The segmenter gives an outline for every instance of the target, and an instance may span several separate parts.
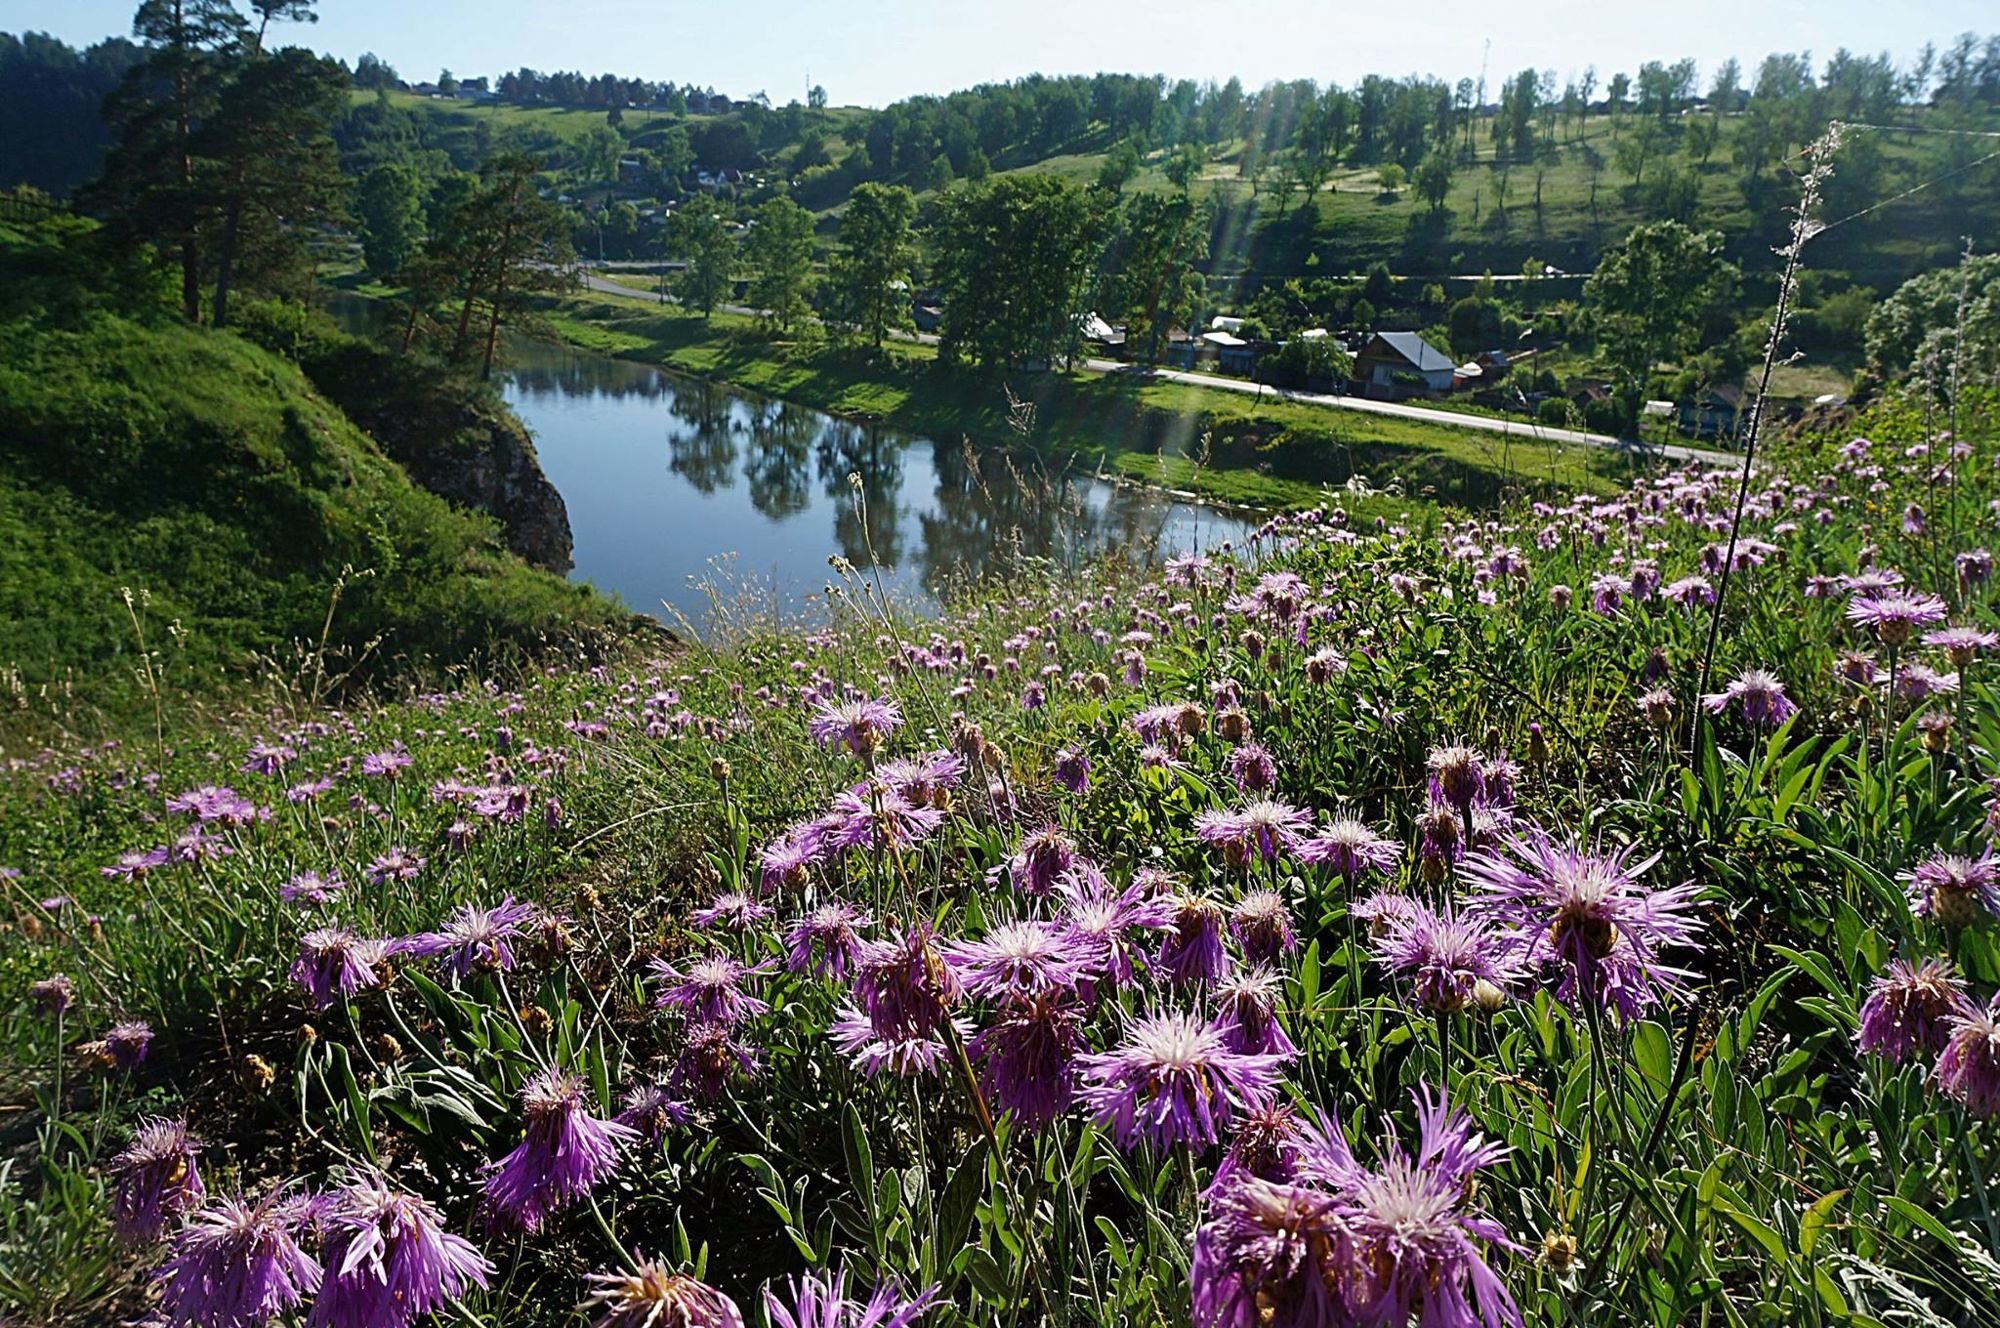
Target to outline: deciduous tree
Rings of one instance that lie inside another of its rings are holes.
[[[916,215],[916,203],[909,189],[866,182],[855,189],[841,218],[839,235],[842,251],[831,264],[835,316],[857,329],[870,344],[879,348],[890,331],[909,325],[911,260],[910,227]]]
[[[687,264],[678,286],[682,302],[708,318],[730,289],[737,252],[736,235],[714,200],[699,195],[676,211],[669,226],[669,242],[673,252]]]
[[[788,333],[810,316],[809,295],[815,279],[813,269],[814,231],[812,214],[789,198],[774,198],[761,207],[745,248],[750,263],[757,271],[750,289],[751,301],[778,330]]]

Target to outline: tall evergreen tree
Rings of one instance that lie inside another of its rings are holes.
[[[203,168],[197,175],[204,195],[219,220],[212,318],[217,327],[228,323],[230,298],[250,238],[258,241],[258,252],[249,256],[260,275],[271,275],[299,258],[304,230],[314,222],[338,217],[347,189],[328,127],[347,101],[348,77],[338,62],[299,48],[287,48],[269,57],[250,60],[221,92],[215,113],[194,136]]]
[[[102,178],[85,194],[88,201],[109,211],[113,232],[136,242],[150,242],[179,263],[182,313],[191,322],[201,318],[205,227],[212,214],[203,197],[197,169],[197,131],[215,111],[229,75],[250,35],[246,23],[229,0],[143,0],[133,20],[134,36],[151,49],[107,102],[106,116],[115,137]]]

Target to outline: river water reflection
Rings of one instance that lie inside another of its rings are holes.
[[[1079,474],[1061,474],[990,451],[971,452],[958,440],[931,440],[564,346],[510,339],[504,396],[533,432],[542,465],[566,503],[574,540],[574,579],[587,580],[638,610],[705,626],[715,602],[789,615],[813,612],[830,575],[829,556],[842,556],[900,601],[928,610],[956,586],[1042,558],[1067,566],[1109,550],[1149,560],[1242,539],[1250,525],[1237,516]],[[383,306],[357,296],[334,295],[328,308],[350,331],[379,329]]]
[[[1116,548],[1149,558],[1242,539],[1247,523],[1226,514],[1088,477],[1019,472],[999,454],[923,438],[568,348],[516,343],[505,396],[534,432],[543,466],[567,503],[575,541],[575,576],[615,593],[636,609],[701,621],[711,607],[704,580],[793,613],[806,608],[828,579],[830,554],[878,571],[890,594],[929,607],[954,585],[1033,556],[1067,564]]]

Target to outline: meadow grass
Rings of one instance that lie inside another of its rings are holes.
[[[2000,1313],[1984,1202],[2000,1059],[1929,1063],[1868,994],[1890,963],[1951,953],[1964,1027],[2000,982],[1995,926],[1973,880],[1985,844],[2000,728],[1988,647],[1901,643],[1847,604],[1886,606],[1885,568],[1953,623],[1990,630],[1995,590],[1970,546],[1993,481],[1989,404],[1965,403],[1962,456],[1924,456],[1924,410],[1902,403],[1781,453],[1738,495],[1735,475],[1679,473],[1437,527],[1375,525],[1351,507],[1277,517],[1231,557],[1058,569],[1029,561],[930,620],[900,616],[844,571],[820,621],[619,658],[477,674],[330,712],[301,702],[49,749],[0,773],[1,878],[12,919],[0,942],[9,1142],[33,1167],[0,1176],[0,1306],[27,1323],[132,1316],[163,1248],[111,1242],[113,1192],[140,1182],[110,1163],[142,1112],[186,1117],[211,1200],[288,1183],[354,1203],[353,1176],[378,1173],[494,1261],[488,1289],[461,1287],[459,1318],[493,1324],[571,1323],[588,1278],[639,1252],[748,1306],[768,1280],[845,1264],[862,1286],[939,1287],[939,1322],[1204,1323],[1237,1272],[1277,1299],[1301,1284],[1235,1242],[1246,1167],[1352,1215],[1358,1265],[1457,1296],[1476,1257],[1512,1300],[1498,1323],[1841,1321],[1913,1304],[1947,1323]],[[508,1230],[492,1163],[533,1174],[530,1117],[551,1067],[576,1075],[567,1109],[637,1128],[531,1233]],[[1227,1087],[1204,1080],[1212,1126],[1167,1110],[1121,1125],[1121,1095],[1144,1095],[1162,1009],[1255,1036]],[[1095,907],[1130,909],[1133,929],[1056,961],[1054,1062],[1016,1075],[997,1030],[1042,1015],[994,976],[1033,937],[1065,949]],[[880,1063],[893,981],[954,1006],[912,1079]],[[864,981],[819,970],[824,941],[793,954],[790,927],[836,901],[854,907]],[[1371,1222],[1410,1219],[1355,1168],[1423,1190],[1436,1244],[1379,1244]],[[1331,1170],[1264,1171],[1315,1146],[1294,1121],[1324,1114],[1355,1154]],[[342,936],[402,939],[345,979],[313,966]],[[1420,1134],[1504,1144],[1457,1167],[1434,1147],[1397,1173]],[[104,1035],[139,1020],[153,1031],[145,1058],[121,1069]],[[1443,1094],[1462,1118],[1421,1120],[1412,1093]],[[1447,904],[1487,939],[1440,940]],[[1714,697],[1699,693],[1718,591]],[[1381,848],[1344,869],[1325,853],[1370,841]]]

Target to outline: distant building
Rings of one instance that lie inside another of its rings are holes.
[[[1707,388],[1691,400],[1684,400],[1678,404],[1679,426],[1683,434],[1703,438],[1736,438],[1741,424],[1744,407],[1744,392],[1733,384]]]
[[[1457,367],[1450,357],[1413,332],[1376,333],[1354,358],[1353,377],[1359,392],[1370,399],[1391,400],[1450,391]]]

